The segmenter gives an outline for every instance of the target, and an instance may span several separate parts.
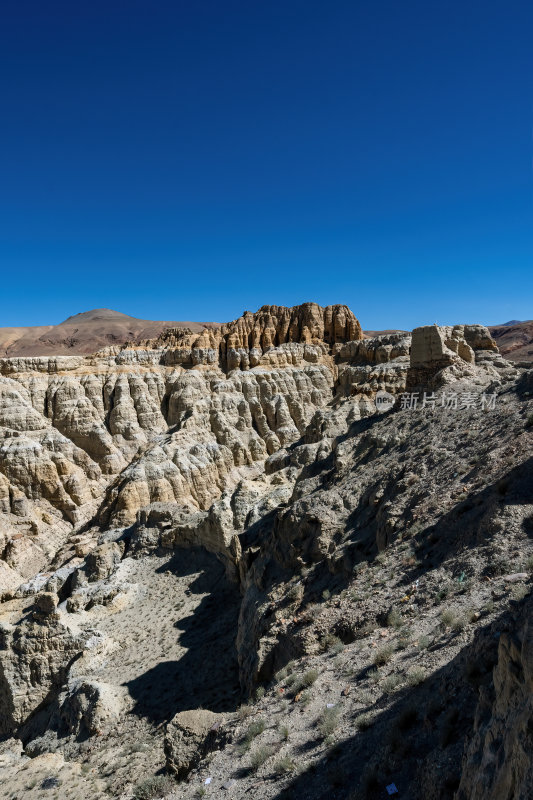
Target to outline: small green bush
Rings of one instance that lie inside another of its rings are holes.
[[[175,785],[169,777],[165,776],[154,776],[145,779],[138,784],[137,785],[134,790],[134,796],[135,800],[153,800],[153,798],[159,798],[171,792]]]
[[[392,609],[387,617],[387,625],[394,628],[399,629],[403,623],[403,619],[401,613],[396,609]]]
[[[377,685],[380,681],[382,676],[381,675],[380,671],[377,669],[372,669],[368,674],[370,680],[373,684]]]
[[[355,720],[355,724],[358,729],[362,731],[366,730],[371,727],[373,723],[373,719],[370,713],[363,713],[358,715]]]
[[[373,662],[375,665],[380,666],[384,665],[389,662],[392,657],[394,653],[395,647],[391,644],[387,644],[379,648],[374,655]]]
[[[342,652],[343,651],[345,646],[343,642],[339,639],[338,639],[331,645],[330,649],[334,654],[338,654]]]
[[[369,705],[373,703],[373,697],[371,692],[365,690],[361,690],[357,696],[357,700],[361,703],[365,705]]]
[[[401,679],[398,675],[392,674],[389,675],[382,681],[381,686],[382,689],[385,693],[390,694],[394,692],[399,686],[401,682]]]
[[[244,704],[239,707],[237,713],[240,721],[242,721],[249,717],[253,712],[253,707],[249,704]]]
[[[465,618],[461,615],[459,615],[453,620],[452,627],[453,632],[459,632],[463,630],[466,626],[467,622]]]
[[[250,757],[250,761],[251,767],[253,771],[257,771],[268,759],[272,754],[272,748],[267,745],[261,745],[256,748]]]
[[[456,612],[452,609],[446,609],[441,612],[440,618],[442,625],[445,627],[451,627],[454,622],[456,618]]]
[[[333,634],[329,633],[321,640],[321,647],[324,652],[331,650],[335,653],[341,652],[343,650],[344,646],[342,642],[338,637]]]
[[[409,686],[413,687],[418,685],[424,681],[426,677],[426,674],[424,669],[420,667],[414,667],[407,675],[407,682]]]
[[[318,721],[318,726],[322,739],[332,735],[338,726],[340,713],[339,709],[336,707],[331,708],[326,708],[322,714]]]
[[[399,650],[404,650],[408,648],[412,638],[410,632],[403,632],[399,637],[397,642],[397,646]]]
[[[251,723],[248,728],[245,737],[246,740],[251,741],[258,736],[265,730],[266,724],[262,718]]]
[[[491,598],[484,604],[481,610],[484,615],[488,615],[493,613],[495,609],[495,604],[493,599]]]
[[[513,587],[512,592],[512,596],[515,601],[520,601],[524,599],[528,593],[528,588],[524,585],[518,585]]]
[[[316,681],[320,675],[316,669],[311,669],[306,671],[302,677],[301,681],[303,686],[308,687],[312,686]]]
[[[302,707],[306,707],[311,703],[312,699],[312,695],[310,691],[311,690],[307,690],[303,692],[302,693],[300,699],[300,704]]]
[[[274,767],[274,772],[279,775],[288,774],[294,771],[296,766],[294,761],[288,756],[282,756],[276,763]]]

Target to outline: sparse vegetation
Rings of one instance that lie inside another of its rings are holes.
[[[362,731],[366,730],[371,727],[373,723],[373,719],[371,713],[363,713],[358,715],[355,720],[355,724],[358,729]]]
[[[274,767],[274,772],[279,775],[288,774],[294,771],[296,766],[294,760],[287,755],[280,758],[276,763]]]
[[[527,596],[528,592],[528,587],[523,584],[520,584],[513,587],[512,592],[512,596],[515,601],[521,601]]]
[[[394,628],[399,629],[403,626],[403,618],[400,612],[396,609],[392,609],[389,613],[387,617],[387,625]]]
[[[395,649],[393,644],[386,644],[379,648],[374,655],[373,662],[376,666],[382,666],[388,663],[391,659],[394,653]]]
[[[313,685],[319,677],[319,672],[315,669],[311,669],[306,671],[302,677],[301,682],[303,687],[309,687]]]
[[[311,669],[302,675],[294,674],[287,679],[287,685],[293,695],[296,695],[304,689],[312,686],[318,678],[319,675],[317,669]]]
[[[287,741],[289,737],[289,728],[285,725],[280,725],[278,730],[282,741]]]
[[[261,719],[251,723],[248,728],[245,737],[246,740],[250,742],[258,736],[265,730],[266,725],[265,720]]]
[[[381,683],[381,687],[384,693],[389,694],[394,692],[398,688],[401,683],[401,679],[400,676],[393,673],[385,677]]]
[[[312,696],[310,690],[309,690],[302,692],[300,698],[300,703],[304,708],[308,706],[312,700]]]
[[[270,758],[273,753],[272,747],[268,745],[260,745],[253,751],[250,757],[250,761],[251,769],[255,772]]]
[[[489,599],[485,604],[482,609],[483,613],[487,615],[493,613],[495,609],[494,599]]]
[[[265,730],[266,724],[262,718],[251,723],[248,727],[240,744],[239,749],[240,753],[243,754],[249,750],[255,738],[257,737]]]
[[[407,631],[403,631],[399,637],[397,641],[397,648],[400,650],[404,650],[408,648],[411,642],[411,634]]]
[[[321,737],[325,738],[332,735],[338,726],[340,713],[340,708],[336,707],[324,709],[318,721],[318,727]]]
[[[363,690],[358,693],[357,698],[359,702],[365,705],[370,705],[373,701],[372,693],[365,690]]]
[[[249,704],[244,704],[239,707],[237,713],[239,718],[242,722],[244,720],[254,713],[253,707]]]
[[[420,667],[415,667],[407,673],[407,684],[412,687],[416,686],[423,682],[426,678],[426,674],[424,669]]]
[[[134,790],[134,795],[135,800],[152,800],[155,798],[159,798],[166,794],[170,793],[175,786],[172,780],[166,776],[154,776],[145,779],[138,784],[137,785]]]
[[[340,639],[336,639],[338,640],[334,641],[330,648],[331,652],[335,654],[337,654],[341,653],[344,649],[344,644]]]
[[[294,667],[294,662],[290,661],[281,669],[276,673],[275,677],[275,681],[278,682],[284,681],[291,672]]]
[[[444,627],[451,627],[456,619],[456,612],[452,609],[444,609],[441,613],[440,618],[441,622]]]
[[[454,632],[458,632],[462,631],[465,627],[467,623],[465,617],[461,615],[455,617],[452,623],[452,629]]]
[[[331,651],[334,653],[338,653],[342,651],[344,647],[344,645],[340,639],[336,635],[329,633],[322,639],[321,643],[321,647],[323,651]]]
[[[380,682],[382,676],[379,670],[375,668],[369,671],[368,676],[371,682],[376,685]]]

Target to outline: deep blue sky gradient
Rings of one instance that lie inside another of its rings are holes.
[[[260,0],[79,0],[4,0],[0,13],[0,325],[52,324],[80,311],[105,306],[148,319],[226,320],[266,303],[291,305],[307,300],[348,303],[366,328],[410,327],[424,323],[493,322],[533,317],[533,3],[529,1],[387,0]]]

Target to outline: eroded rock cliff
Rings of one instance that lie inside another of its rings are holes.
[[[281,790],[318,800],[333,793],[340,798],[379,796],[394,781],[405,796],[427,800],[484,796],[524,800],[531,770],[526,747],[531,717],[527,594],[532,566],[531,373],[505,362],[483,326],[429,327],[367,339],[349,308],[308,304],[290,309],[270,305],[228,324],[198,332],[175,328],[156,338],[80,358],[0,359],[0,696],[1,734],[9,738],[0,754],[15,789],[17,765],[49,763],[55,780],[79,780],[67,763],[86,766],[83,792],[101,796],[96,772],[108,769],[107,795],[193,797],[205,785],[243,797],[276,798]],[[376,409],[376,392],[389,391],[397,402],[384,414]]]

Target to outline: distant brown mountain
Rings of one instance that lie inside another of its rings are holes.
[[[410,331],[406,331],[402,329],[385,329],[383,330],[364,330],[363,333],[366,338],[372,338],[378,336],[399,333],[410,333]]]
[[[490,333],[496,341],[502,355],[512,361],[529,361],[533,362],[533,320],[518,322],[514,320],[500,325],[489,326]]]
[[[111,309],[94,309],[70,317],[58,325],[25,327],[8,327],[0,328],[0,356],[20,356],[74,354],[89,354],[107,346],[120,345],[128,341],[137,341],[156,337],[168,327],[187,327],[199,332],[204,328],[207,323],[188,321],[155,321],[139,319]]]

